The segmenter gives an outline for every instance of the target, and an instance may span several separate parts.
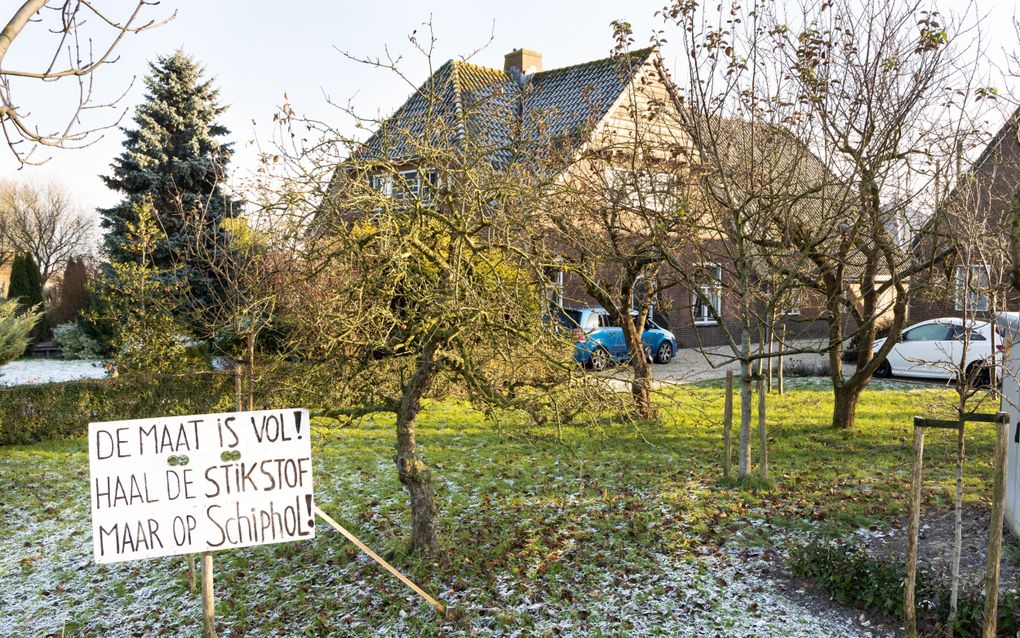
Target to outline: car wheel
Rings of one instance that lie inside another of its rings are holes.
[[[593,371],[600,372],[606,369],[610,365],[611,358],[608,352],[603,348],[597,348],[592,351],[589,361],[589,366]]]
[[[655,361],[659,364],[665,364],[670,362],[674,354],[672,344],[668,341],[663,341],[660,345],[656,352]]]
[[[877,378],[888,378],[892,377],[892,372],[891,367],[888,361],[883,361],[875,371],[873,376]]]

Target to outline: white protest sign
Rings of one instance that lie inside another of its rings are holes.
[[[94,556],[97,564],[160,557],[314,538],[309,412],[302,408],[143,419],[89,424],[89,465]]]

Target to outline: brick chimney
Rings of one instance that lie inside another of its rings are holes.
[[[512,73],[512,69],[517,69],[517,71],[523,75],[529,75],[536,72],[542,71],[542,57],[540,53],[525,49],[517,49],[505,55],[504,70],[508,73]]]

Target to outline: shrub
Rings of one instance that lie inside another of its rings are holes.
[[[235,409],[235,382],[232,372],[198,372],[186,374],[123,374],[114,378],[0,388],[0,445],[27,444],[49,439],[80,436],[86,433],[88,422],[105,421],[230,411]],[[316,409],[349,406],[345,385],[335,383],[328,367],[279,362],[262,370],[256,382],[255,409],[266,409],[283,406]]]
[[[829,376],[830,373],[827,361],[814,361],[802,359],[784,360],[783,368],[784,376],[788,378]]]
[[[103,354],[103,349],[99,342],[87,335],[77,321],[72,321],[56,326],[53,330],[53,339],[55,343],[62,351],[65,358],[72,359],[100,359]]]
[[[794,575],[812,580],[843,605],[868,611],[889,619],[901,619],[903,615],[903,591],[905,567],[902,562],[872,555],[861,541],[839,542],[820,538],[790,547],[789,567]],[[916,583],[916,608],[919,627],[926,627],[925,635],[940,633],[936,629],[944,626],[948,617],[950,594],[949,586],[929,569],[919,565]],[[954,627],[954,635],[962,637],[982,635],[983,595],[981,591],[961,591],[958,606],[958,619]],[[1020,595],[1016,592],[1000,593],[998,609],[998,635],[1016,635],[1020,628]]]
[[[19,305],[18,301],[13,299],[0,304],[0,366],[21,356],[29,344],[31,331],[38,321],[41,315],[34,312],[28,312],[22,313],[18,312]]]
[[[130,375],[112,379],[94,380],[0,388],[0,445],[25,444],[52,438],[78,436],[86,433],[88,422],[206,413],[234,409],[232,375],[207,373],[177,376]]]

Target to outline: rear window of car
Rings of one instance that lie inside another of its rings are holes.
[[[560,324],[571,329],[575,329],[579,327],[582,319],[582,312],[578,310],[560,310],[557,314],[557,319]]]
[[[904,335],[903,340],[908,342],[923,341],[941,341],[946,340],[950,331],[948,326],[944,324],[934,323],[919,326],[907,331]]]
[[[964,326],[954,325],[952,329],[952,334],[951,339],[963,341],[964,333]],[[969,329],[969,341],[987,341],[986,337],[977,330],[973,329]]]

